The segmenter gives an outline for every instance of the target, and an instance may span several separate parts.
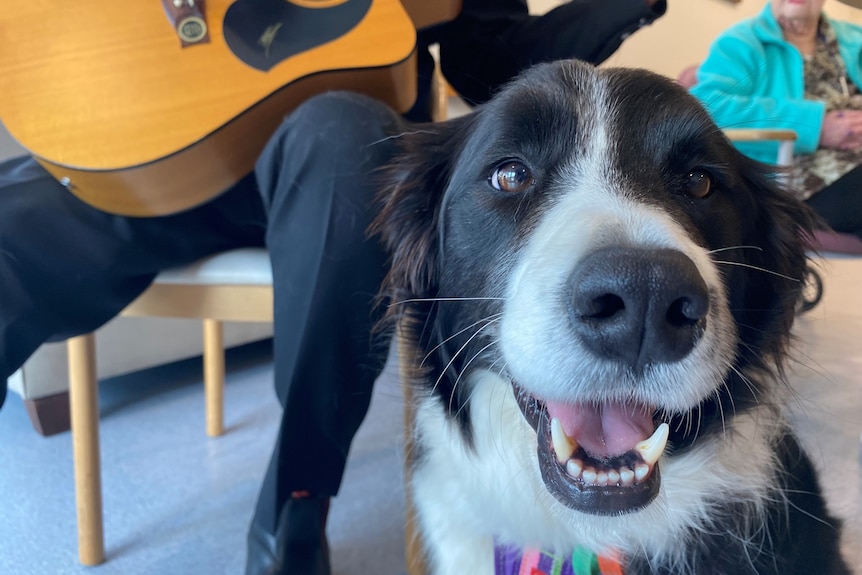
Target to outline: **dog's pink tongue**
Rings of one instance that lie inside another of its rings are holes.
[[[651,436],[655,429],[651,411],[643,405],[631,403],[606,403],[599,406],[546,402],[549,417],[559,419],[567,435],[574,440],[589,454],[594,457],[611,457],[621,455],[633,449],[637,443]]]

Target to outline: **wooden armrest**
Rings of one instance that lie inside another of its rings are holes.
[[[735,141],[794,141],[798,138],[795,130],[785,129],[764,129],[756,128],[754,129],[725,129],[723,131],[728,138]]]
[[[776,160],[776,164],[782,166],[788,166],[792,164],[794,142],[798,139],[795,130],[785,129],[776,129],[754,128],[752,129],[727,129],[723,130],[724,134],[732,141],[743,142],[768,141],[776,141],[780,144]]]

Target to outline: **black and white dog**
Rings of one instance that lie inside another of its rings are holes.
[[[809,212],[778,187],[773,173],[738,153],[695,100],[674,83],[645,71],[597,68],[571,61],[535,67],[470,115],[404,135],[405,154],[391,167],[382,213],[376,224],[394,261],[384,291],[407,347],[415,355],[409,491],[431,574],[494,574],[494,544],[536,547],[564,555],[579,547],[620,556],[626,574],[849,574],[838,550],[839,525],[826,511],[813,467],[784,419],[783,365],[807,263],[802,236],[812,226]]]

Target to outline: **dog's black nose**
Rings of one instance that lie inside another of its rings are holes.
[[[680,251],[670,249],[616,248],[599,249],[582,261],[570,278],[572,323],[576,333],[587,348],[600,357],[624,363],[639,371],[648,364],[675,362],[682,359],[692,350],[704,330],[709,306],[708,289],[694,262]]]

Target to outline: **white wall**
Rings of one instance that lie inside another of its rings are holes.
[[[607,65],[647,68],[675,78],[680,70],[703,59],[708,51],[710,43],[723,29],[744,18],[757,14],[765,4],[766,0],[743,0],[737,3],[729,0],[668,0],[668,12],[652,25],[639,31],[625,42],[621,48],[608,60]],[[827,0],[825,9],[832,17],[851,20],[862,24],[862,10],[847,7],[836,0]],[[528,0],[532,12],[541,13],[562,3],[562,0]]]

